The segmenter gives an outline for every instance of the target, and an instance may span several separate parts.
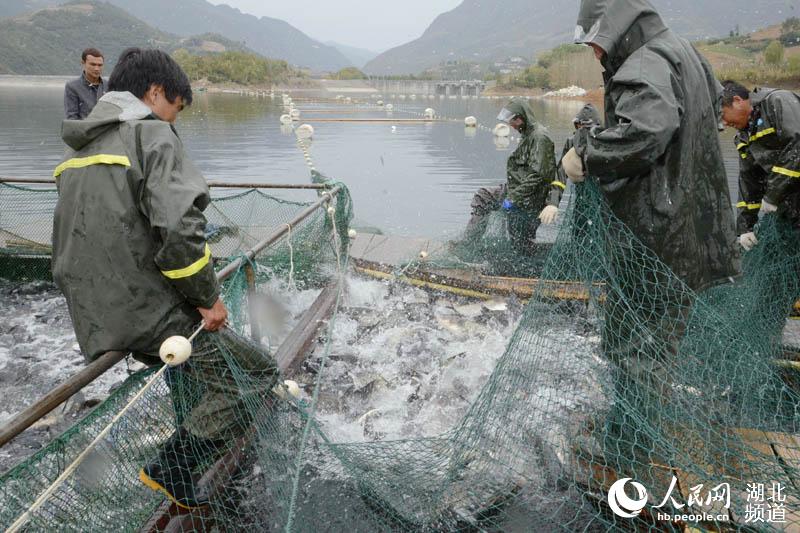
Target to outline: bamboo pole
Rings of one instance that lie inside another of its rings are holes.
[[[16,416],[0,430],[0,448],[6,444],[79,391],[98,378],[116,364],[125,358],[127,354],[122,352],[108,352],[91,363],[39,400]],[[323,192],[321,198],[302,212],[289,223],[292,227],[300,223],[318,209],[334,198],[341,191],[341,186],[336,186],[332,190]],[[245,254],[248,259],[252,259],[258,254],[289,232],[289,226],[283,226]],[[217,273],[217,280],[222,281],[237,271],[243,260],[240,258],[228,265]]]

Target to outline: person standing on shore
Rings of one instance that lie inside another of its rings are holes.
[[[82,72],[80,77],[68,82],[65,86],[64,100],[65,118],[73,120],[82,120],[88,116],[98,101],[105,92],[105,83],[102,77],[104,62],[104,54],[95,48],[88,48],[82,52],[81,60]]]

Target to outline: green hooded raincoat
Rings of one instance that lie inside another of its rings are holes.
[[[59,195],[55,213],[53,243],[53,273],[55,281],[65,295],[78,340],[84,354],[91,360],[110,350],[154,354],[163,340],[172,335],[186,335],[189,328],[201,321],[196,307],[211,308],[218,298],[219,290],[204,233],[206,221],[202,212],[211,201],[205,180],[186,155],[181,141],[171,125],[154,117],[148,107],[130,93],[112,92],[105,95],[84,121],[65,120],[62,127],[62,138],[72,150],[55,171]]]
[[[525,122],[524,129],[520,132],[522,138],[518,147],[507,160],[507,182],[508,196],[517,208],[536,211],[536,216],[545,207],[550,189],[556,180],[556,169],[554,145],[546,128],[536,122],[533,111],[526,100],[514,97],[505,107],[512,113],[524,117]]]
[[[576,133],[576,149],[582,157],[588,174],[599,179],[613,212],[685,282],[694,289],[700,289],[738,274],[738,255],[733,213],[717,131],[720,117],[721,89],[708,64],[689,43],[669,30],[651,4],[645,0],[582,0],[576,41],[596,44],[604,50],[606,128]]]

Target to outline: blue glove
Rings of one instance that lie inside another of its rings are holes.
[[[502,208],[507,211],[511,211],[514,207],[513,201],[511,199],[507,198],[503,201],[502,206]]]

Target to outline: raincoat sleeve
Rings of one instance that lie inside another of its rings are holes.
[[[773,126],[779,142],[783,148],[776,159],[767,180],[767,187],[764,198],[773,205],[779,205],[783,200],[790,189],[800,184],[800,104],[795,96],[788,93],[778,92],[767,100],[762,108],[766,114],[769,121]]]
[[[561,155],[558,161],[555,180],[552,182],[547,204],[552,206],[559,207],[564,191],[565,193],[568,178],[563,169],[561,162],[566,153],[573,147],[573,143],[571,139],[566,142]]]
[[[211,252],[204,235],[206,223],[203,211],[211,201],[205,179],[185,154],[181,142],[166,123],[152,139],[142,139],[142,164],[145,180],[141,198],[142,207],[151,224],[156,246],[154,257],[157,267],[185,297],[190,304],[196,307],[211,308],[219,297],[219,288],[211,259]]]
[[[616,103],[614,110],[617,124],[606,129],[594,128],[589,135],[576,134],[576,150],[583,159],[589,175],[597,177],[602,184],[610,184],[618,180],[648,175],[651,169],[664,154],[680,126],[681,118],[680,113],[681,105],[672,88],[669,78],[669,66],[645,65],[650,59],[643,56],[641,69],[637,68],[624,68],[610,81],[609,96]]]
[[[762,199],[766,189],[766,177],[761,168],[754,161],[745,148],[740,150],[739,198],[737,205],[738,216],[737,221],[737,231],[739,235],[752,232],[757,223]]]
[[[542,184],[550,184],[555,180],[556,172],[554,146],[551,140],[545,136],[536,138],[528,150],[525,164],[509,170],[515,176],[509,176],[509,183],[517,183],[514,187],[509,189],[515,204],[534,206],[538,198],[541,203]]]

